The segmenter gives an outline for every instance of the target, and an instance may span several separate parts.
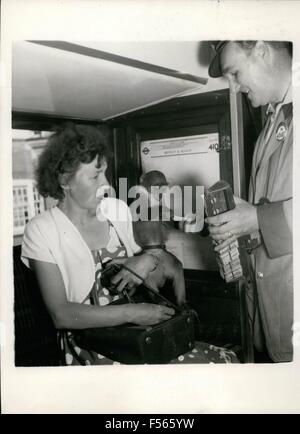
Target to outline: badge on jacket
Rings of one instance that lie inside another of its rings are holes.
[[[278,126],[276,132],[276,139],[279,141],[283,140],[286,136],[287,132],[287,128],[285,122],[281,122]]]

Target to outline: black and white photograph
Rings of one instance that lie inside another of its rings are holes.
[[[2,7],[2,37],[3,77],[1,91],[5,109],[1,116],[2,137],[1,176],[1,270],[1,363],[3,410],[8,413],[168,413],[299,412],[296,396],[300,394],[297,361],[299,354],[299,329],[296,310],[299,279],[293,258],[297,256],[295,199],[298,154],[293,153],[293,142],[299,134],[293,119],[299,117],[297,94],[299,86],[299,42],[296,38],[293,11],[300,7],[296,2],[285,2],[291,24],[283,23],[280,33],[272,34],[270,17],[265,18],[267,32],[255,27],[255,4],[264,12],[269,2],[244,2],[252,29],[230,24],[229,9],[248,24],[240,2],[196,2],[159,1],[133,9],[137,2],[39,2],[28,2],[32,27],[24,20],[24,31],[17,27],[25,4],[15,1]],[[50,403],[36,392],[32,402],[26,402],[26,389],[34,383],[48,388]],[[192,8],[199,14],[199,25],[205,21],[200,12],[209,14],[204,28],[197,28]],[[133,26],[123,35],[122,10]],[[91,402],[84,402],[84,393],[92,387],[96,398]],[[60,408],[57,392],[64,388],[68,398]],[[277,1],[272,14],[278,18],[284,2]],[[262,405],[258,407],[256,388],[262,386]],[[145,20],[145,34],[141,36],[142,21],[134,19],[130,12]],[[47,14],[58,22],[41,26]],[[25,386],[18,399],[17,395],[16,380]],[[147,23],[146,15],[151,22],[160,17],[156,30]],[[70,28],[62,26],[68,15]],[[181,20],[174,11],[183,11]],[[218,27],[222,15],[224,28]],[[104,395],[110,396],[103,406]],[[216,30],[208,25],[216,22]]]

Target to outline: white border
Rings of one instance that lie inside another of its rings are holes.
[[[12,259],[9,254],[12,243],[12,224],[11,135],[10,128],[11,40],[30,39],[97,40],[183,40],[228,39],[263,39],[292,40],[294,44],[294,60],[296,67],[300,60],[299,21],[300,4],[296,1],[171,1],[112,0],[108,1],[76,0],[3,0],[1,6],[1,111],[0,182],[1,204],[0,226],[1,256],[0,260],[1,306],[1,335],[6,337],[2,340],[1,357],[1,393],[3,413],[214,413],[298,413],[300,408],[299,330],[294,363],[271,365],[203,365],[151,367],[147,366],[128,367],[122,366],[109,366],[78,368],[14,368],[12,347],[13,337],[13,321],[12,312],[13,300]],[[299,143],[300,134],[299,127],[299,81],[294,83],[294,94],[295,144]],[[299,328],[299,267],[295,267],[295,318]],[[299,148],[295,146],[294,168],[295,186],[299,186]],[[294,225],[295,247],[299,244],[299,228]],[[295,217],[299,209],[298,192],[295,187]],[[299,264],[299,253],[296,249],[294,263]]]

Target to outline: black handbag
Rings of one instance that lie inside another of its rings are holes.
[[[195,342],[195,335],[194,324],[196,313],[190,309],[180,309],[144,282],[139,288],[135,297],[130,298],[130,302],[149,302],[153,303],[155,298],[159,299],[161,304],[167,305],[172,307],[176,310],[176,314],[170,319],[152,326],[146,326],[131,324],[125,324],[117,326],[83,329],[81,330],[73,330],[74,337],[76,342],[81,348],[94,351],[103,355],[113,360],[126,364],[165,364],[193,349]],[[114,270],[109,270],[104,274],[104,279],[114,274],[119,268],[114,265]],[[128,303],[125,297],[110,304]]]

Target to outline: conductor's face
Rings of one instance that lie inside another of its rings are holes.
[[[241,92],[246,93],[253,107],[256,107],[270,103],[275,103],[276,96],[276,89],[272,89],[273,81],[269,79],[272,72],[270,65],[268,48],[262,41],[258,41],[254,47],[250,50],[245,50],[238,44],[234,42],[229,42],[222,50],[220,59],[223,76],[228,79],[230,88],[234,92]]]

